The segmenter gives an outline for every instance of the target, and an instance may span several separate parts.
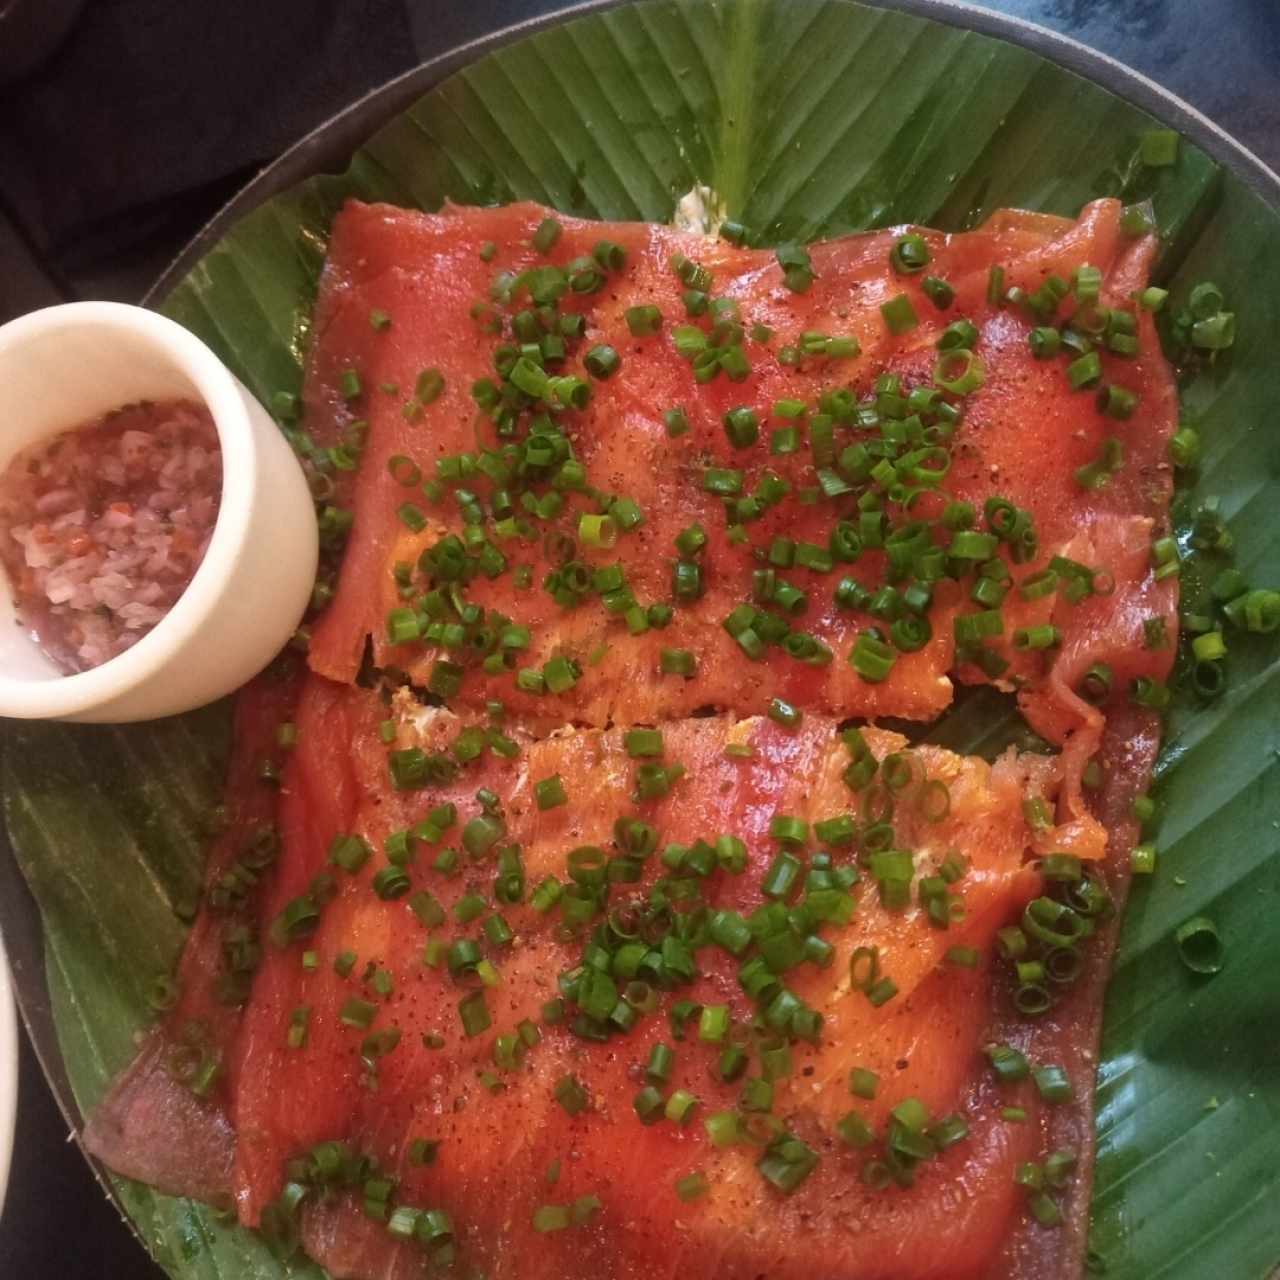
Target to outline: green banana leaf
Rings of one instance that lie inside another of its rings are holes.
[[[1160,273],[1178,298],[1198,279],[1213,277],[1239,311],[1238,342],[1229,357],[1185,389],[1185,413],[1200,424],[1207,447],[1195,492],[1180,501],[1184,524],[1195,502],[1216,494],[1238,540],[1240,568],[1264,582],[1280,548],[1280,436],[1269,423],[1280,385],[1271,339],[1280,331],[1280,218],[1242,181],[1185,141],[1175,167],[1148,171],[1134,160],[1137,138],[1154,121],[1131,104],[1017,46],[925,19],[836,0],[652,0],[591,13],[507,44],[453,75],[366,143],[341,175],[308,180],[241,219],[162,303],[165,311],[203,337],[260,397],[299,386],[315,284],[332,214],[348,194],[425,207],[531,198],[583,216],[669,220],[677,196],[706,182],[761,242],[838,234],[907,220],[958,229],[1007,204],[1069,214],[1098,193],[1152,199],[1167,245]],[[1099,1082],[1094,1245],[1112,1277],[1135,1280],[1260,1277],[1279,1261],[1280,991],[1272,966],[1280,938],[1280,662],[1265,641],[1232,641],[1229,691],[1212,705],[1176,705],[1160,767],[1160,873],[1133,893],[1108,1000]],[[113,729],[11,724],[4,735],[3,789],[9,837],[43,917],[47,979],[66,1073],[82,1110],[95,1104],[149,1019],[147,983],[174,963],[199,881],[205,823],[217,799],[230,725],[225,705],[159,724]],[[279,1264],[256,1237],[220,1222],[210,1209],[116,1180],[118,1197],[160,1263],[179,1280],[266,1280],[321,1274],[309,1264]],[[985,692],[963,700],[930,735],[963,750],[995,750],[1015,731],[1005,703]],[[1216,920],[1228,949],[1224,971],[1205,981],[1180,966],[1171,935],[1180,922],[1202,912]]]

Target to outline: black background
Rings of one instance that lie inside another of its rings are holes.
[[[552,0],[89,0],[60,45],[32,73],[0,90],[0,321],[52,302],[84,298],[136,300],[204,221],[263,164],[352,99],[430,56],[514,22],[560,7]],[[1051,26],[1127,63],[1195,105],[1274,167],[1280,167],[1280,4],[1266,0],[988,0],[988,7]],[[160,1276],[106,1202],[69,1136],[23,1038],[17,1140],[7,1202],[0,1223],[0,1279],[147,1280]],[[13,9],[49,10],[50,0],[0,0],[0,75],[14,30]]]

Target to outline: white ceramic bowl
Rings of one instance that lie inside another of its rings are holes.
[[[163,619],[129,650],[90,671],[63,676],[16,621],[10,587],[0,573],[0,716],[110,722],[156,718],[200,706],[236,689],[264,667],[289,639],[304,612],[313,585],[318,553],[316,522],[307,483],[289,445],[271,418],[204,343],[176,323],[145,309],[112,303],[86,302],[53,307],[24,316],[0,328],[0,471],[20,449],[133,401],[185,397],[205,403],[216,425],[223,458],[223,487],[219,513],[207,552],[186,591]]]

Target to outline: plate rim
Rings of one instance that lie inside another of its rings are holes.
[[[14,992],[2,936],[0,938],[0,1216],[4,1208],[15,1138],[19,1067],[17,1023]]]
[[[651,0],[583,0],[491,31],[447,49],[366,92],[310,130],[259,171],[208,219],[145,293],[140,304],[156,309],[197,263],[211,251],[236,222],[279,193],[310,177],[345,172],[353,152],[376,132],[451,75],[492,52],[562,23]],[[1149,113],[1190,140],[1280,216],[1280,175],[1247,147],[1191,104],[1116,58],[1031,21],[962,0],[838,0],[864,9],[896,12],[989,37],[1022,48]],[[3,1085],[6,1048],[4,996],[8,990],[8,1020],[13,1023],[14,1103],[16,1107],[16,1009],[50,1091],[95,1179],[120,1212],[127,1228],[152,1258],[139,1226],[124,1206],[105,1168],[82,1147],[84,1117],[71,1088],[52,1015],[42,917],[21,871],[4,822],[0,820],[0,904],[22,899],[25,905],[0,911],[18,962],[0,974],[0,1089]],[[4,1096],[0,1091],[0,1210],[3,1204],[7,1167]]]

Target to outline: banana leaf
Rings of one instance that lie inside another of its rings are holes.
[[[1155,123],[1146,111],[1024,48],[951,23],[1004,31],[1000,19],[938,3],[944,21],[837,0],[653,0],[594,10],[507,41],[456,70],[369,139],[340,174],[307,179],[242,216],[162,301],[162,309],[203,337],[260,397],[298,388],[329,220],[348,194],[423,207],[529,198],[584,216],[669,220],[676,199],[697,183],[708,184],[762,244],[912,221],[958,230],[1006,204],[1068,214],[1099,193],[1152,200],[1166,244],[1159,275],[1177,299],[1198,279],[1213,278],[1238,310],[1238,341],[1229,356],[1184,389],[1185,414],[1200,426],[1207,448],[1194,489],[1178,499],[1182,531],[1206,496],[1219,499],[1251,581],[1265,582],[1280,549],[1280,438],[1269,422],[1280,388],[1271,340],[1280,330],[1280,217],[1257,190],[1274,179],[1234,157],[1229,168],[1184,139],[1176,166],[1147,170],[1135,157],[1138,137]],[[1159,768],[1160,872],[1133,892],[1108,999],[1099,1077],[1093,1246],[1110,1276],[1130,1280],[1262,1277],[1279,1261],[1280,985],[1273,977],[1280,922],[1280,661],[1265,637],[1232,643],[1229,690],[1211,705],[1179,698]],[[63,1070],[80,1110],[91,1107],[133,1052],[153,977],[170,969],[183,942],[229,739],[226,705],[166,722],[120,729],[10,724],[3,734],[3,788],[8,837],[41,915],[47,987]],[[321,1274],[309,1263],[280,1264],[257,1238],[223,1222],[211,1209],[114,1179],[115,1193],[155,1257],[178,1280],[265,1280]],[[986,691],[965,699],[929,735],[961,750],[995,751],[1019,730],[1006,704]],[[1171,934],[1195,914],[1210,914],[1226,939],[1225,969],[1200,979],[1181,966]],[[1173,103],[1164,112],[1231,160],[1231,148]],[[1119,79],[1131,97],[1156,100],[1150,88],[1069,50],[1069,58]],[[0,907],[7,929],[32,900],[12,894]]]

